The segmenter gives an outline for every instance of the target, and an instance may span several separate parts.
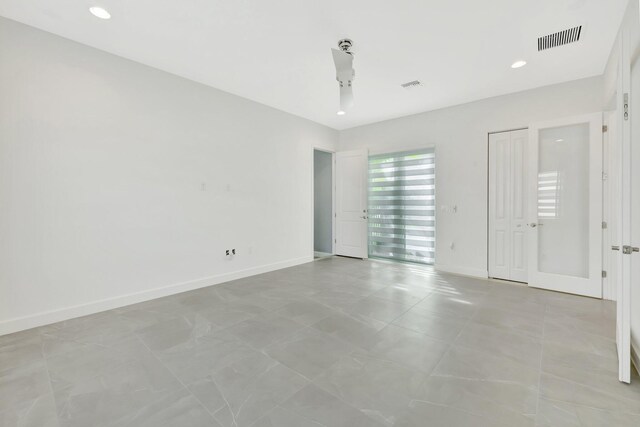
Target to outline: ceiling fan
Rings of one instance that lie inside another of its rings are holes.
[[[340,103],[340,108],[337,113],[339,115],[344,115],[349,108],[353,106],[354,102],[352,83],[355,78],[355,71],[353,68],[353,61],[354,57],[351,51],[353,43],[350,39],[343,39],[338,42],[339,49],[332,48],[332,53],[334,62],[336,69],[336,79],[339,83]]]

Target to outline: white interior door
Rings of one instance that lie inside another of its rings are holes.
[[[368,258],[367,223],[367,200],[368,154],[367,150],[355,150],[336,153],[336,239],[335,246],[337,255],[361,258]]]
[[[602,112],[582,116],[534,124],[530,127],[529,150],[529,249],[529,286],[600,298],[602,295]]]
[[[527,185],[526,164],[528,130],[515,131],[490,134],[489,139],[489,271],[490,277],[516,281],[527,282],[528,278],[527,272],[526,217],[526,189]]]

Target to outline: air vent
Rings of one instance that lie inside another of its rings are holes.
[[[421,82],[417,80],[416,80],[401,84],[401,87],[405,89],[409,90],[417,88],[421,86]]]
[[[538,51],[542,51],[548,49],[557,47],[571,43],[579,41],[581,33],[582,26],[578,26],[572,28],[557,32],[549,35],[543,36],[538,38]]]

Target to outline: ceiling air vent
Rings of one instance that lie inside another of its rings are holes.
[[[573,43],[579,41],[581,33],[582,26],[579,26],[557,32],[549,35],[543,36],[538,38],[538,51],[542,51],[548,49],[558,47],[566,44]]]
[[[417,80],[413,80],[415,81],[412,81],[401,84],[401,87],[405,89],[409,90],[417,88],[421,86],[421,82]]]

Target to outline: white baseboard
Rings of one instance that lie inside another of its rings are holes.
[[[205,287],[293,266],[313,261],[313,256],[306,256],[275,263],[251,268],[234,272],[202,278],[153,289],[82,304],[6,320],[0,322],[0,336],[70,319],[130,305]]]
[[[463,267],[460,267],[448,265],[444,265],[436,263],[433,267],[438,271],[460,275],[473,277],[478,278],[488,278],[488,273],[486,270]]]

